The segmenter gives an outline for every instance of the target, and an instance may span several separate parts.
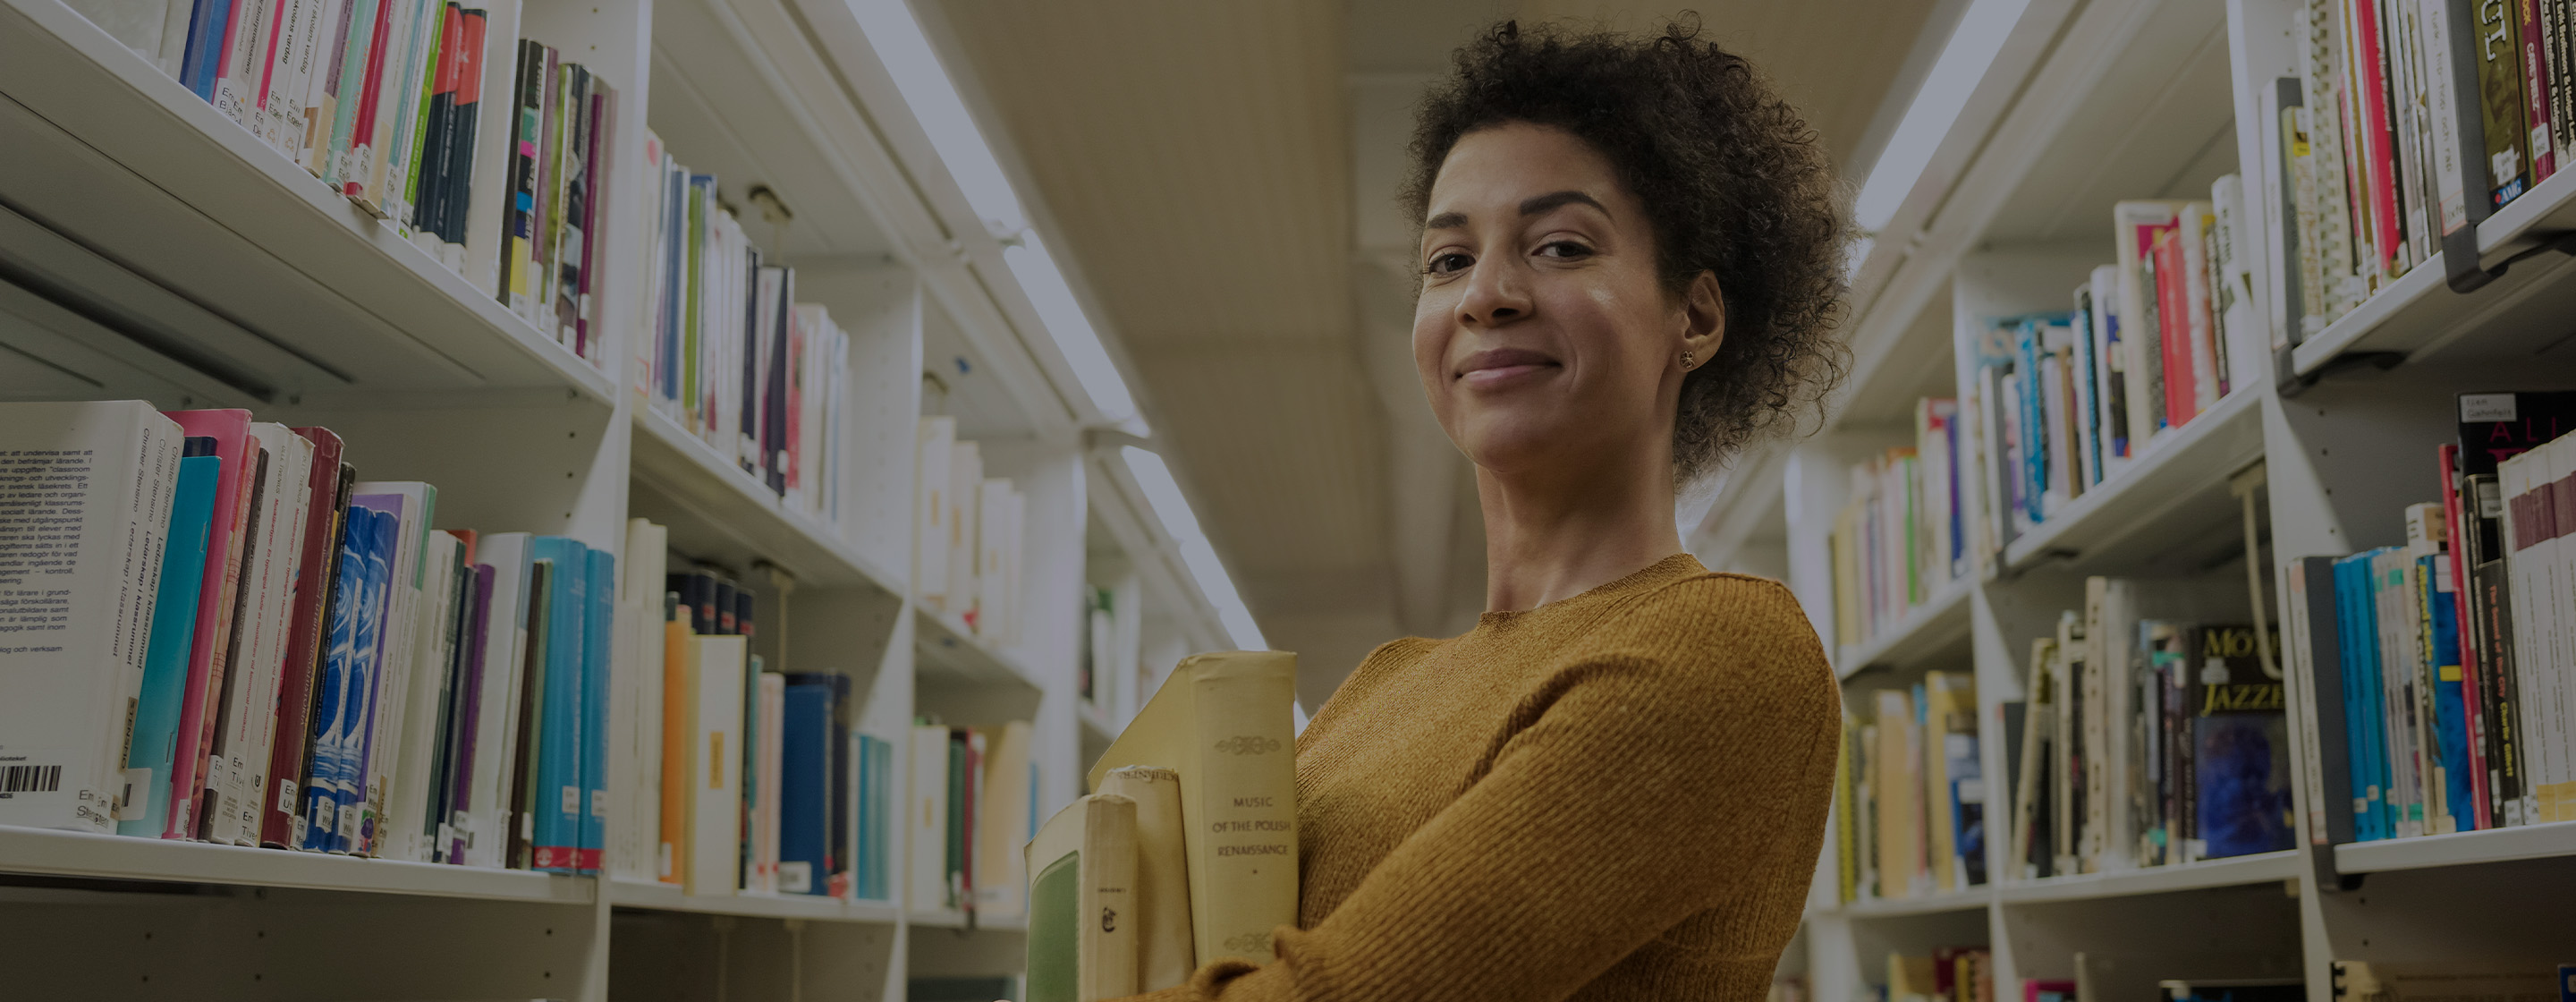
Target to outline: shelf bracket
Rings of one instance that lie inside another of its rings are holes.
[[[2576,257],[2576,230],[2544,237],[2541,243],[2518,252],[2489,267],[2479,265],[2475,244],[2475,226],[2464,226],[2444,236],[2443,254],[2448,265],[2446,284],[2454,293],[2469,294],[2504,276],[2513,265],[2551,251]]]
[[[2378,371],[2389,371],[2404,362],[2408,356],[2404,352],[2378,351],[2374,352],[2346,352],[2335,356],[2309,373],[2289,375],[2277,384],[2279,395],[2285,399],[2297,396],[2301,392],[2332,375],[2366,365]],[[2276,372],[2292,372],[2287,351],[2278,356]]]
[[[2304,847],[2311,863],[2315,886],[2323,893],[2341,893],[2359,891],[2363,886],[2368,873],[2342,874],[2338,869],[2333,845],[2317,845],[2312,843]]]

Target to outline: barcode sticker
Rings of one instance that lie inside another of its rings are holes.
[[[116,820],[121,821],[145,819],[148,815],[147,792],[153,788],[152,780],[155,770],[149,767],[137,767],[125,770],[123,778],[125,788],[120,799]]]
[[[19,764],[0,766],[0,796],[22,793],[57,792],[61,787],[62,765]]]

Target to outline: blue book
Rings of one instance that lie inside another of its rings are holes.
[[[782,720],[780,725],[781,763],[778,795],[779,815],[779,890],[784,893],[825,894],[831,869],[830,846],[832,693],[828,686],[791,684],[784,687]]]
[[[867,858],[871,874],[872,899],[893,900],[890,849],[892,805],[892,744],[872,735],[866,738],[870,751],[872,787],[867,835],[870,847]]]
[[[873,740],[866,735],[853,733],[849,738],[857,787],[853,794],[853,847],[852,872],[853,896],[863,899],[875,899],[879,897],[875,887],[872,847],[874,776],[873,770],[874,756]]]
[[[584,626],[580,779],[589,807],[580,819],[578,868],[585,873],[602,870],[608,814],[606,763],[609,753],[610,712],[616,564],[614,555],[603,549],[587,549],[588,594]]]
[[[197,0],[192,11],[190,24],[184,45],[180,81],[202,99],[212,102],[215,81],[222,61],[226,30],[232,0]]]
[[[587,548],[574,539],[542,535],[531,540],[534,559],[552,565],[547,584],[543,687],[537,728],[531,869],[551,872],[578,873],[580,829],[585,795],[580,769],[587,606],[588,599]]]
[[[301,788],[303,799],[292,841],[296,849],[327,852],[337,816],[337,769],[340,750],[350,717],[346,705],[355,658],[357,609],[364,601],[366,548],[373,535],[373,511],[352,505],[345,514],[337,561],[337,583],[327,617],[326,645],[316,682],[311,737],[312,747]]]
[[[2456,590],[2449,578],[2449,558],[2437,555],[2417,557],[2419,587],[2416,602],[2423,625],[2424,656],[2432,692],[2433,720],[2429,724],[2441,773],[2440,780],[2448,811],[2458,831],[2476,830],[2475,796],[2468,752],[2464,675],[2461,665]]]
[[[2345,718],[2355,841],[2369,841],[2382,838],[2376,806],[2380,798],[2371,765],[2369,733],[2362,686],[2362,618],[2368,614],[2367,556],[2358,555],[2338,559],[2333,563],[2343,703],[2340,711]]]
[[[2047,462],[2048,457],[2047,436],[2050,430],[2046,419],[2040,383],[2040,320],[2024,319],[2018,325],[2015,332],[2016,368],[2020,375],[2018,399],[2014,403],[2020,413],[2022,498],[2027,516],[2034,525],[2045,521],[2044,496],[2048,479]]]
[[[352,506],[364,505],[376,511],[374,549],[369,558],[369,573],[375,581],[369,592],[369,604],[360,608],[358,712],[343,762],[350,802],[343,806],[340,842],[333,852],[364,853],[374,844],[375,800],[369,787],[374,757],[379,753],[377,727],[380,702],[388,696],[386,676],[395,653],[390,648],[398,631],[393,620],[393,590],[401,584],[394,578],[404,531],[405,497],[399,494],[378,493],[353,496]],[[387,734],[384,754],[392,755],[396,734]]]
[[[2294,844],[2294,810],[2284,681],[2263,672],[2255,630],[2250,624],[2201,627],[2189,679],[2192,788],[2195,794],[2194,833],[2207,859],[2291,849]]]
[[[2379,634],[2378,594],[2381,584],[2373,564],[2387,548],[2370,550],[2351,558],[2354,586],[2347,661],[2350,672],[2347,696],[2358,722],[2360,739],[2354,752],[2368,768],[2366,789],[2375,840],[2395,837],[2399,818],[2393,801],[2393,779],[2387,750],[2386,685]]]
[[[178,472],[156,600],[126,756],[125,791],[118,829],[122,835],[157,838],[166,830],[171,771],[210,534],[214,498],[221,462],[211,437],[187,437]]]

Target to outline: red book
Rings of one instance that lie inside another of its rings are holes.
[[[238,409],[163,412],[179,424],[186,436],[213,438],[220,463],[204,572],[172,764],[170,808],[162,839],[189,839],[195,832],[207,750],[224,677],[232,631],[244,522],[249,513],[247,496],[256,479],[249,472],[252,440],[248,437],[249,411]]]
[[[2386,56],[2382,45],[2375,4],[2366,0],[2350,5],[2357,18],[2353,43],[2359,54],[2364,126],[2363,133],[2374,235],[2374,249],[2383,273],[2392,269],[2399,244],[2387,84],[2385,77]]]
[[[2185,268],[2178,227],[2167,227],[2157,234],[2153,248],[2159,343],[2161,351],[2166,427],[2180,428],[2196,414],[2197,395],[2192,354],[2194,338],[2190,320]]]
[[[307,774],[312,714],[312,685],[326,646],[327,614],[337,578],[337,559],[348,484],[354,479],[342,465],[343,441],[324,427],[299,427],[294,432],[314,444],[314,458],[307,486],[311,514],[300,538],[290,633],[275,707],[276,721],[267,775],[273,779],[261,805],[260,843],[277,848],[292,848],[293,823],[301,801],[298,783]]]
[[[2445,557],[2451,569],[2457,622],[2463,625],[2456,632],[2462,675],[2470,781],[2474,803],[2474,823],[2481,831],[2495,826],[2491,808],[2485,734],[2490,722],[2484,719],[2478,659],[2469,604],[2470,580],[2465,562],[2466,544],[2456,444],[2443,444],[2437,450],[2447,549]]]
[[[375,19],[359,96],[359,107],[350,141],[351,150],[371,149],[379,107],[386,61],[390,28],[395,12],[390,9],[381,9]],[[344,195],[351,198],[364,197],[373,156],[382,154],[380,150],[353,158],[351,176],[342,179]]]
[[[2534,0],[2516,0],[2517,11],[2523,24],[2521,37],[2526,119],[2529,135],[2542,141],[2529,146],[2531,165],[2531,185],[2536,186],[2554,173],[2554,151],[2550,140],[2556,134],[2552,128],[2552,92],[2555,82],[2548,71],[2544,48],[2543,24],[2538,2]]]

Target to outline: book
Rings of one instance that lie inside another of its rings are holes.
[[[911,771],[907,785],[909,803],[906,810],[904,843],[908,848],[904,902],[914,910],[957,909],[961,905],[951,896],[948,874],[950,739],[947,727],[918,722],[910,730],[908,755]]]
[[[175,493],[181,439],[175,424],[138,400],[113,402],[0,404],[0,504],[0,648],[0,685],[13,694],[0,725],[0,823],[104,833],[118,824],[118,801],[124,790],[129,700],[147,672],[149,630]]]
[[[2290,849],[2295,842],[2291,762],[2284,681],[2257,656],[2257,638],[2251,625],[2201,626],[2190,676],[2192,770],[2195,799],[2189,858],[2217,858]]]
[[[178,724],[189,670],[189,655],[209,544],[220,462],[210,437],[187,437],[178,463],[145,660],[145,670],[139,683],[123,761],[123,787],[116,816],[116,831],[127,836],[158,837],[168,826],[170,775],[174,766]]]
[[[987,743],[982,762],[976,826],[976,859],[982,864],[975,887],[976,910],[980,918],[1009,918],[1025,914],[1027,877],[1020,854],[1013,850],[1028,841],[1035,820],[1032,807],[1035,795],[1031,755],[1032,729],[1028,721],[1014,721],[986,731]]]
[[[1098,793],[1130,799],[1135,804],[1137,861],[1132,895],[1137,957],[1137,982],[1134,991],[1153,992],[1185,983],[1195,967],[1185,836],[1179,774],[1175,770],[1148,766],[1126,766],[1105,773]]]
[[[298,427],[293,431],[313,446],[305,485],[307,514],[297,544],[294,596],[269,739],[268,788],[259,796],[256,836],[260,845],[290,848],[300,785],[309,764],[315,683],[326,647],[328,616],[338,579],[337,558],[349,485],[354,484],[354,472],[342,463],[344,444],[337,434],[320,427]]]
[[[782,687],[778,888],[781,893],[825,894],[834,865],[831,858],[833,789],[832,785],[832,691],[828,685],[795,684]]]
[[[1093,794],[1079,798],[1051,818],[1027,844],[1024,860],[1029,875],[1029,926],[1026,950],[1026,980],[1028,1002],[1092,1002],[1132,995],[1137,991],[1137,947],[1132,913],[1137,862],[1136,804],[1126,798],[1108,794]]]
[[[743,683],[748,666],[746,642],[738,636],[701,636],[693,638],[686,669],[690,677],[690,740],[682,743],[687,761],[685,865],[681,868],[683,889],[690,895],[732,896],[739,885],[741,723]]]
[[[1185,658],[1087,774],[1094,789],[1112,768],[1151,764],[1179,773],[1186,829],[1194,944],[1200,966],[1226,956],[1262,962],[1270,958],[1272,930],[1296,922],[1297,876],[1293,704],[1296,658],[1288,652],[1212,652]]]

